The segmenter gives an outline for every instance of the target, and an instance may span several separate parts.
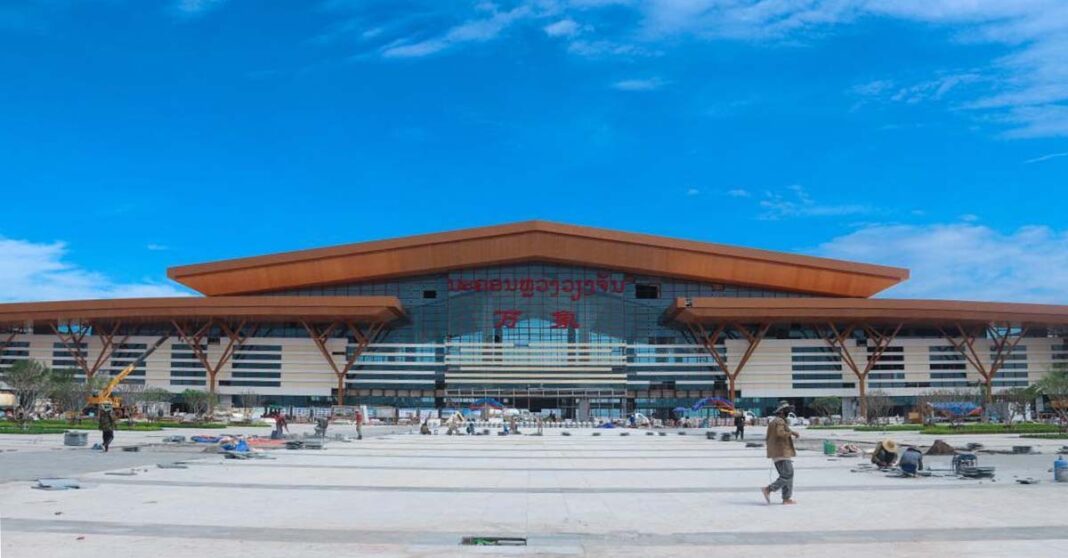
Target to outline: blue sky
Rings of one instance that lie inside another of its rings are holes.
[[[0,301],[166,295],[185,292],[165,279],[166,266],[534,218],[904,266],[913,269],[913,279],[886,296],[1068,302],[1068,3],[1057,0],[856,0],[526,0],[479,2],[436,0],[257,2],[247,0],[29,0],[0,2],[0,204]]]

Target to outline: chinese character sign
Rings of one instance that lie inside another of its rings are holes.
[[[558,311],[551,314],[553,321],[552,325],[549,327],[556,329],[576,329],[580,327],[576,319],[575,313],[571,311]]]
[[[519,320],[523,313],[521,310],[511,309],[495,310],[493,314],[495,321],[494,328],[513,328],[517,327]],[[577,329],[581,327],[577,320],[575,312],[571,311],[562,310],[551,313],[552,322],[550,326],[551,329]]]
[[[494,311],[495,324],[494,328],[515,328],[522,313],[520,310],[508,309],[510,310],[500,310]]]

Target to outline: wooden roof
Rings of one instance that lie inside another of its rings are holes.
[[[271,296],[248,296],[224,297],[189,297],[121,299],[0,304],[0,325],[64,323],[72,320],[140,322],[218,318],[281,322],[296,320],[331,321],[338,320],[362,323],[394,321],[405,316],[400,300],[392,296],[347,296],[325,297]]]
[[[952,323],[1007,323],[1015,325],[1060,326],[1068,325],[1068,306],[1062,305],[925,300],[834,298],[801,297],[797,298],[753,298],[699,297],[676,299],[665,315],[666,320],[682,323],[763,322],[780,323],[833,322],[888,323],[945,324]]]
[[[869,297],[908,278],[908,271],[903,269],[631,233],[537,221],[524,222],[246,258],[168,268],[168,277],[209,296],[260,293],[294,288],[357,282],[444,272],[461,268],[539,261],[603,268],[641,274],[843,297]]]

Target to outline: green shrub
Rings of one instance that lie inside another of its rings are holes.
[[[27,425],[27,428],[24,430],[16,425],[0,425],[0,434],[63,434],[68,429],[64,428],[46,427],[32,425]]]
[[[163,429],[160,426],[152,424],[135,423],[131,425],[125,423],[120,420],[115,423],[115,430],[120,431],[159,431]],[[64,425],[63,430],[98,430],[97,424],[84,423],[79,425]]]
[[[68,430],[98,430],[98,425],[95,419],[86,419],[79,423],[71,424],[63,420],[47,420],[33,421],[26,423],[30,433],[62,433]],[[120,419],[116,423],[116,431],[156,431],[163,430],[157,425],[153,424],[135,423],[131,425],[127,424]],[[0,425],[0,433],[22,433],[18,426],[13,424]]]
[[[862,432],[880,432],[885,431],[889,432],[902,431],[920,431],[924,429],[923,425],[917,424],[896,424],[892,425],[877,426],[875,425],[869,426],[858,426],[854,428],[855,431]]]
[[[169,423],[161,425],[164,428],[179,428],[202,429],[223,429],[235,427],[262,427],[267,428],[271,426],[263,423],[241,423],[235,422],[230,424],[215,422],[207,422],[203,423]]]
[[[946,425],[939,425],[927,427],[922,430],[923,434],[942,435],[967,434],[1013,434],[1059,433],[1059,426],[1049,424],[1021,423],[1010,426],[1002,424],[974,423],[957,427]]]

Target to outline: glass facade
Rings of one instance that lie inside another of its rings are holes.
[[[708,393],[725,388],[725,378],[713,359],[683,332],[662,322],[663,314],[677,297],[783,297],[803,295],[768,290],[632,274],[622,271],[549,263],[526,263],[464,269],[435,275],[281,291],[276,295],[303,296],[398,296],[408,315],[407,322],[395,324],[358,360],[345,385],[367,397],[385,390],[444,390],[448,402],[459,404],[481,396],[554,400],[550,405],[573,406],[575,397],[587,397],[592,410],[601,406],[620,408],[618,398],[634,392],[665,390]]]
[[[680,331],[660,324],[660,317],[675,297],[785,297],[802,295],[768,290],[637,275],[608,270],[543,263],[530,263],[458,270],[451,273],[390,281],[372,282],[281,291],[273,294],[309,296],[391,295],[399,298],[410,317],[410,323],[391,328],[385,342],[420,343],[449,341],[483,343],[637,343],[670,344],[681,340]]]

